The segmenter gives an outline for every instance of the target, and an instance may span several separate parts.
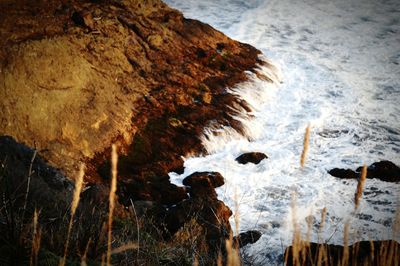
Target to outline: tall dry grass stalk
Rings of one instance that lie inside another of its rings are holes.
[[[199,263],[196,255],[194,258],[193,264],[191,265],[195,266],[199,266]]]
[[[343,253],[341,265],[343,266],[347,266],[348,265],[349,257],[349,231],[350,225],[349,221],[345,223],[344,230],[344,238],[343,249]]]
[[[225,241],[225,245],[227,253],[227,258],[226,265],[229,266],[237,266],[241,265],[241,261],[239,248],[239,244],[238,242],[234,243],[234,241],[239,241],[238,240],[234,240],[231,232],[229,239]],[[235,232],[238,237],[239,234],[239,220],[240,216],[239,211],[239,203],[236,189],[235,191],[234,197],[235,207],[234,221],[235,223]],[[217,260],[217,265],[222,265],[222,258],[221,254],[219,254]]]
[[[235,189],[234,199],[235,207],[234,219],[235,225],[235,233],[238,237],[239,233],[239,220],[240,216],[239,211],[239,203],[238,198],[237,189]],[[239,243],[234,243],[237,244]]]
[[[81,266],[87,266],[86,260],[87,258],[87,252],[88,254],[89,247],[91,243],[91,239],[90,237],[87,243],[83,254],[81,258]]]
[[[111,173],[112,177],[111,182],[109,198],[109,208],[108,227],[108,231],[107,252],[106,262],[107,266],[111,264],[111,254],[112,232],[113,214],[115,207],[115,198],[117,186],[117,166],[118,160],[117,147],[114,143],[112,146],[111,163]]]
[[[41,237],[41,231],[38,225],[38,220],[39,214],[35,208],[34,214],[33,223],[32,244],[31,251],[30,263],[30,266],[37,265],[37,260],[40,247]]]
[[[217,265],[218,266],[222,266],[223,265],[222,260],[222,255],[220,251],[217,258],[216,266]]]
[[[25,217],[26,208],[27,208],[28,197],[30,189],[30,185],[31,179],[33,172],[32,170],[34,161],[37,155],[37,150],[34,150],[34,153],[31,159],[31,160],[29,168],[27,182],[27,186],[26,190],[24,203],[23,208],[22,216],[21,220],[24,221]],[[22,221],[20,230],[22,233],[23,224],[24,224]]]
[[[395,220],[392,229],[392,239],[395,240],[400,236],[400,198],[399,196],[397,203],[398,204],[397,207]],[[392,255],[394,259],[393,261],[393,265],[400,265],[400,251],[398,248],[398,246],[393,243],[394,246],[392,251]]]
[[[362,193],[366,178],[367,174],[367,167],[365,164],[362,168],[361,175],[358,182],[356,191],[355,196],[355,211],[356,211],[359,205],[360,199],[362,195]]]
[[[301,250],[301,236],[299,228],[297,221],[296,204],[296,194],[294,191],[292,194],[292,200],[291,204],[292,214],[293,234],[292,245],[292,260],[293,258],[292,264],[295,265],[300,265],[300,255],[299,257]]]
[[[111,251],[111,255],[112,255],[124,252],[129,250],[138,249],[139,246],[134,242],[129,242],[131,243],[127,243],[122,246],[119,247],[114,249]]]
[[[304,167],[305,163],[305,161],[308,151],[309,147],[310,131],[310,125],[308,125],[305,132],[303,146],[303,150],[301,155],[300,162],[301,167]]]
[[[236,247],[235,246],[233,242],[233,236],[234,235],[230,234],[230,238],[226,240],[225,245],[226,243],[227,258],[226,265],[229,266],[237,266],[241,265],[241,261],[239,253],[239,249]]]
[[[77,179],[75,182],[75,188],[72,201],[70,213],[71,217],[70,218],[68,229],[67,237],[64,250],[64,255],[59,264],[60,266],[64,266],[65,265],[68,249],[69,244],[70,236],[72,229],[74,217],[75,214],[80,200],[80,195],[82,190],[85,171],[85,167],[84,164],[81,164],[79,174]]]
[[[321,220],[320,225],[318,229],[318,241],[321,242],[322,242],[321,234],[324,227],[327,213],[327,209],[328,208],[324,207],[321,212]],[[326,261],[326,255],[325,246],[323,246],[317,250],[317,265],[322,265],[323,262]]]
[[[136,251],[137,259],[139,262],[140,248],[140,229],[138,216],[137,216],[136,212],[132,199],[130,199],[130,202],[132,207],[133,213],[135,217],[136,222],[137,236],[137,247]]]

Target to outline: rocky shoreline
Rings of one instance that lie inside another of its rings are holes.
[[[207,24],[184,18],[182,14],[158,0],[102,1],[74,1],[53,0],[33,2],[2,1],[0,21],[0,140],[1,181],[0,191],[4,199],[1,208],[0,227],[3,237],[0,241],[0,255],[6,263],[12,264],[29,257],[32,218],[39,209],[43,251],[38,258],[47,261],[51,257],[56,263],[62,254],[68,212],[73,195],[74,181],[81,163],[86,164],[85,183],[75,222],[78,228],[73,238],[71,257],[77,261],[86,245],[87,256],[96,266],[104,253],[104,225],[107,214],[111,163],[110,159],[111,145],[117,144],[119,153],[115,243],[114,248],[140,237],[147,246],[164,247],[179,240],[186,245],[184,251],[180,250],[169,259],[157,257],[146,248],[139,254],[145,258],[117,257],[121,264],[160,263],[191,264],[196,253],[202,260],[201,265],[214,264],[221,255],[225,260],[227,253],[225,242],[234,236],[229,221],[232,212],[218,197],[214,189],[224,184],[224,178],[218,172],[197,172],[185,177],[182,188],[170,183],[168,172],[184,173],[182,156],[206,153],[199,137],[207,126],[229,126],[242,133],[242,126],[234,116],[251,111],[246,102],[226,90],[249,79],[246,72],[252,72],[260,78],[272,82],[270,78],[260,73],[259,67],[269,65],[259,59],[260,51],[253,47],[230,39]],[[262,235],[256,231],[248,231],[235,237],[233,247],[242,247],[259,239]],[[256,163],[268,158],[264,153],[250,152],[235,158],[239,164]],[[332,175],[358,178],[358,172],[331,170]]]
[[[1,109],[0,130],[2,152],[4,182],[13,181],[1,187],[13,203],[3,208],[24,209],[22,225],[33,216],[36,207],[41,208],[42,222],[59,216],[67,211],[73,190],[72,182],[77,175],[80,162],[85,163],[86,167],[81,219],[86,220],[83,210],[95,206],[107,206],[111,144],[117,143],[119,153],[117,194],[119,203],[117,213],[122,218],[130,215],[125,211],[131,207],[154,221],[166,241],[194,219],[205,235],[204,243],[212,261],[220,254],[225,254],[225,240],[233,235],[228,221],[232,213],[224,203],[218,200],[214,188],[223,184],[223,177],[217,173],[195,173],[185,179],[186,188],[170,184],[168,172],[183,173],[183,155],[205,153],[199,138],[207,126],[229,126],[241,132],[242,126],[233,116],[250,110],[246,103],[226,90],[248,79],[247,71],[255,73],[259,78],[270,80],[259,72],[259,67],[268,64],[259,59],[260,52],[253,47],[230,39],[220,32],[201,22],[184,18],[180,12],[170,8],[159,0],[143,1],[56,1],[26,2],[2,1],[0,10],[8,10],[0,18],[0,85]],[[54,227],[42,225],[45,233],[61,226],[63,219],[56,218]],[[239,241],[241,246],[258,238],[255,232]],[[69,184],[53,192],[51,183]],[[29,166],[33,167],[35,175],[23,176]],[[1,230],[8,230],[12,222],[7,218]],[[24,188],[30,203],[24,208]],[[37,197],[44,185],[51,191],[43,190],[43,197]],[[103,215],[100,207],[94,214],[99,217]],[[44,235],[44,241],[53,241],[50,236]]]
[[[233,117],[239,113],[249,111],[247,104],[236,96],[228,93],[226,89],[247,80],[246,70],[256,73],[261,77],[268,79],[258,72],[258,67],[265,63],[258,58],[260,52],[251,46],[234,41],[207,25],[197,21],[184,18],[181,13],[168,7],[160,1],[108,1],[103,3],[74,1],[67,2],[53,1],[24,5],[6,1],[1,4],[3,9],[8,9],[7,15],[1,17],[0,45],[1,71],[1,111],[0,135],[11,135],[18,141],[36,149],[53,166],[60,169],[73,180],[77,173],[80,162],[85,162],[88,170],[85,179],[90,183],[101,183],[108,178],[110,148],[112,143],[118,143],[120,156],[119,172],[125,192],[133,194],[134,199],[164,201],[158,195],[158,183],[166,186],[169,172],[183,172],[183,162],[181,155],[205,153],[199,137],[207,125],[226,125],[241,131],[241,124]],[[137,193],[138,189],[146,192]]]

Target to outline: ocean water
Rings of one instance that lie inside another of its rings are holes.
[[[218,190],[219,197],[239,216],[239,231],[254,229],[262,232],[263,236],[257,243],[247,246],[241,251],[257,265],[281,265],[284,248],[291,244],[293,232],[293,215],[305,235],[307,228],[307,221],[311,221],[311,241],[326,241],[333,244],[342,244],[344,223],[350,222],[350,242],[371,239],[400,239],[400,234],[394,235],[392,229],[400,203],[400,185],[373,179],[366,180],[364,192],[358,211],[354,213],[354,195],[357,184],[355,180],[340,180],[329,175],[326,171],[334,167],[355,169],[359,166],[382,160],[389,160],[400,166],[400,1],[346,0],[305,0],[301,1],[279,0],[202,0],[166,0],[169,5],[182,11],[186,17],[198,19],[211,25],[234,39],[251,44],[263,52],[263,57],[274,64],[276,68],[263,68],[263,72],[274,78],[276,84],[270,84],[249,75],[250,81],[229,89],[248,101],[253,109],[251,117],[245,115],[238,117],[246,126],[246,136],[242,136],[228,128],[218,128],[215,124],[206,129],[202,138],[209,155],[193,158],[185,158],[185,171],[183,175],[170,174],[172,181],[180,185],[184,177],[196,171],[218,171],[226,178],[226,184]],[[252,164],[240,165],[234,160],[240,153],[258,151],[265,153],[270,157],[257,165]],[[310,145],[305,167],[301,168],[299,163],[306,125],[311,125]],[[323,207],[328,210],[323,230],[317,235]],[[294,194],[295,208],[291,207]]]

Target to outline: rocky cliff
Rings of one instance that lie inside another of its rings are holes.
[[[234,41],[207,25],[197,21],[183,18],[182,14],[157,0],[141,1],[55,1],[2,1],[0,5],[0,99],[0,134],[13,136],[16,140],[37,149],[44,158],[73,178],[81,161],[91,165],[94,171],[87,178],[97,179],[97,167],[104,159],[103,155],[114,141],[120,144],[121,153],[129,154],[127,159],[139,175],[143,167],[157,169],[154,171],[165,173],[181,166],[180,156],[188,153],[202,151],[197,137],[202,131],[203,127],[212,121],[239,127],[231,117],[233,111],[225,107],[229,105],[245,106],[241,101],[226,93],[226,88],[246,79],[245,70],[255,71],[256,65],[263,63],[258,60],[259,51],[248,45]]]
[[[183,155],[204,152],[199,137],[207,125],[226,125],[240,131],[242,126],[233,116],[239,112],[250,111],[245,102],[228,92],[228,88],[247,79],[246,71],[250,71],[262,78],[269,79],[258,72],[258,66],[265,64],[258,57],[260,52],[251,46],[232,40],[207,24],[184,18],[181,13],[158,0],[84,1],[53,0],[49,1],[0,1],[0,136],[12,136],[1,138],[2,155],[1,193],[9,198],[1,209],[5,216],[1,229],[9,232],[18,221],[8,217],[8,210],[23,211],[19,233],[23,235],[27,217],[31,218],[38,202],[32,196],[41,194],[40,183],[51,189],[52,183],[61,181],[69,185],[65,178],[74,180],[81,162],[86,165],[83,205],[79,218],[84,225],[76,235],[76,246],[88,245],[94,234],[98,238],[89,253],[90,258],[96,258],[101,250],[103,221],[110,171],[110,146],[116,142],[119,152],[117,197],[123,205],[139,209],[152,209],[152,218],[157,222],[162,235],[167,239],[198,217],[195,223],[201,227],[215,258],[224,246],[224,239],[230,237],[229,217],[232,211],[216,198],[214,188],[223,184],[223,176],[201,173],[196,175],[190,189],[175,186],[169,182],[168,172],[183,172]],[[54,232],[63,232],[66,210],[72,190],[70,186],[53,193],[62,200],[62,207],[52,215],[60,218],[50,218],[45,212],[52,213],[52,207],[46,206],[41,214],[45,247],[60,255],[63,242],[55,240]],[[4,242],[0,242],[0,247],[16,239],[16,245],[26,246],[14,234]],[[98,221],[94,222],[85,214],[92,212]],[[21,207],[28,199],[36,205]],[[222,180],[218,185],[214,184],[214,175]],[[34,158],[28,162],[33,153],[40,162],[39,167]],[[18,166],[21,171],[12,171]],[[123,238],[127,233],[120,232]],[[22,257],[15,253],[14,258]],[[51,198],[51,193],[44,198]]]

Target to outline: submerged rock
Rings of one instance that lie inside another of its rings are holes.
[[[248,152],[250,153],[245,153],[241,155],[235,159],[238,163],[243,164],[251,163],[256,164],[260,163],[263,159],[267,159],[269,157],[263,153],[259,152]]]
[[[400,167],[389,161],[382,161],[371,164],[367,169],[367,178],[376,178],[388,182],[400,182]],[[335,168],[328,171],[329,174],[336,177],[344,179],[353,178],[359,178],[362,168],[361,166],[354,171],[350,169],[343,169]]]

